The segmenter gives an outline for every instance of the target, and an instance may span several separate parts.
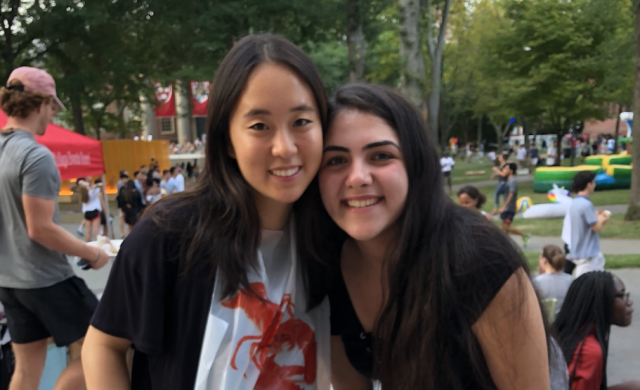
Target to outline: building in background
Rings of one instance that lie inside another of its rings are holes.
[[[167,85],[155,84],[155,104],[151,104],[143,98],[141,104],[143,116],[142,139],[167,140],[181,145],[187,142],[193,142],[197,139],[203,142],[206,132],[206,121],[210,82],[206,81],[191,81],[187,88],[182,88],[179,82]]]

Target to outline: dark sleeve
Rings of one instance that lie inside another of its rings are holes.
[[[123,338],[131,341],[135,349],[147,354],[160,354],[163,350],[165,293],[167,288],[164,278],[172,272],[166,269],[167,263],[164,258],[163,239],[155,224],[145,217],[133,230],[123,243],[113,264],[106,288],[90,324],[103,332],[113,336]]]
[[[459,296],[458,302],[461,306],[461,311],[468,325],[474,324],[480,317],[510,277],[520,268],[524,265],[521,255],[507,237],[496,229],[495,233],[500,239],[490,241],[494,244],[501,241],[502,245],[491,247],[475,240],[478,248],[476,257],[468,259],[457,264],[455,280]]]

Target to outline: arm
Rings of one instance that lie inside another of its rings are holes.
[[[131,342],[125,339],[112,336],[102,332],[92,326],[90,326],[84,342],[82,353],[83,367],[87,389],[90,390],[121,390],[130,389],[130,380],[126,357],[128,351],[131,346]]]
[[[550,390],[549,366],[544,325],[540,308],[535,292],[524,270],[520,269],[510,277],[478,320],[471,328],[478,339],[486,359],[491,376],[499,390]]]
[[[371,380],[363,376],[355,370],[349,361],[345,353],[344,346],[342,342],[341,336],[331,336],[331,381],[334,390],[372,390],[373,386]]]
[[[107,263],[109,258],[106,252],[98,248],[87,245],[53,222],[53,218],[55,210],[55,200],[36,197],[22,194],[22,199],[28,233],[30,238],[47,248],[59,252],[93,261],[99,258],[98,262],[91,267],[94,269],[100,269]]]
[[[596,232],[600,232],[602,229],[604,224],[608,221],[609,217],[608,217],[604,214],[598,214],[597,217],[597,222],[592,225],[592,229]]]

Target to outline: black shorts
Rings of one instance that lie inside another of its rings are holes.
[[[98,304],[97,298],[89,289],[83,280],[75,276],[49,287],[34,289],[17,289],[0,287],[0,300],[4,307],[12,342],[19,344],[24,344],[52,337],[58,347],[67,346],[84,337],[87,331],[94,312]]]
[[[451,176],[451,171],[446,171],[448,172],[443,172],[444,177],[446,178],[450,178]]]
[[[505,211],[501,213],[500,218],[503,221],[508,224],[511,224],[515,216],[515,212],[509,211]]]
[[[91,211],[88,211],[84,213],[84,219],[89,221],[93,221],[99,218],[101,213],[100,212],[99,210],[95,210]]]

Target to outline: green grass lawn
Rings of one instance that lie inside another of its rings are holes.
[[[605,269],[633,268],[637,268],[640,267],[640,254],[636,255],[605,255]],[[527,262],[531,271],[536,271],[538,264],[540,253],[536,252],[525,252],[524,254]]]
[[[512,226],[526,233],[530,233],[534,236],[551,237],[559,237],[562,232],[563,218],[551,219],[525,219],[521,217],[516,217]],[[629,239],[640,239],[640,221],[635,221],[629,222],[623,220],[624,215],[616,214],[611,217],[600,233],[600,238]],[[496,225],[500,226],[501,221],[495,221]]]
[[[490,180],[490,176],[492,172],[492,165],[486,157],[483,164],[474,159],[470,165],[464,160],[456,160],[456,163],[452,171],[452,184],[462,184]],[[484,171],[484,174],[476,175],[467,175],[465,174],[470,171]]]

